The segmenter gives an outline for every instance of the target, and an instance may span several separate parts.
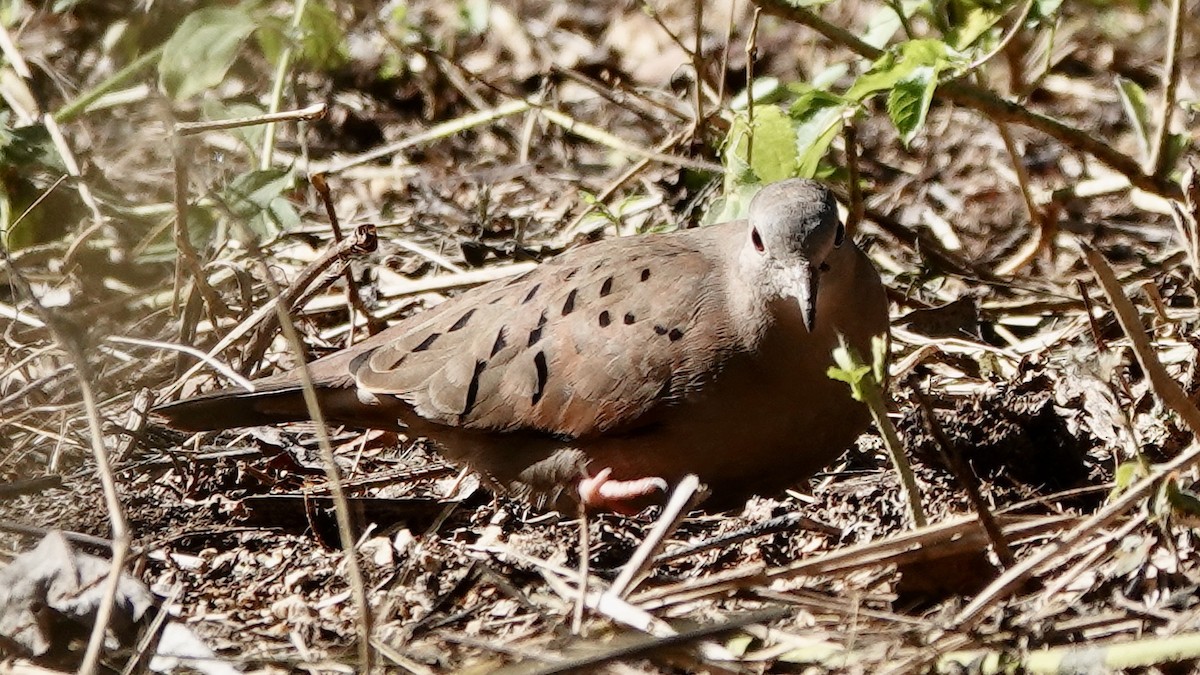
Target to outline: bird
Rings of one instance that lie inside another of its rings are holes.
[[[483,284],[400,321],[366,340],[306,364],[325,421],[352,427],[393,430],[428,439],[444,458],[475,471],[494,488],[548,508],[580,507],[631,515],[662,499],[672,484],[693,473],[708,487],[711,504],[735,505],[756,494],[773,495],[808,479],[838,457],[870,425],[870,413],[845,384],[827,377],[840,336],[861,354],[871,354],[871,338],[889,334],[888,304],[882,280],[869,258],[848,236],[831,189],[816,180],[794,178],[764,185],[751,200],[746,218],[698,228],[607,239],[570,249],[519,276]],[[167,425],[190,432],[308,420],[299,373],[294,370],[255,381],[255,391],[221,390],[161,405],[153,410]]]

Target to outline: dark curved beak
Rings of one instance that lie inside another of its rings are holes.
[[[792,288],[794,296],[799,305],[803,322],[807,331],[811,333],[815,326],[820,270],[806,262],[793,268]]]

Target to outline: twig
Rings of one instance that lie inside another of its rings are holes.
[[[375,250],[378,244],[375,226],[368,224],[357,227],[353,237],[336,242],[309,264],[277,297],[285,311],[292,312],[303,306],[306,300],[333,282],[336,277],[328,276],[323,279],[323,283],[313,286],[314,281],[330,266],[340,261],[347,261],[350,256],[364,254]],[[260,361],[271,341],[279,324],[271,314],[261,316],[262,322],[258,327],[254,337],[244,351],[244,355],[239,367],[243,374]]]
[[[1083,280],[1076,278],[1076,285],[1082,299],[1085,315],[1087,319],[1092,338],[1098,352],[1103,353],[1108,351],[1108,347],[1106,342],[1093,314],[1093,307],[1089,293]]]
[[[864,204],[860,181],[861,181],[858,162],[859,157],[857,149],[857,129],[854,119],[850,118],[845,125],[843,133],[844,137],[846,162],[849,177],[848,186],[849,192],[848,215],[845,227],[847,237],[853,237],[857,232],[863,218],[864,210]]]
[[[1169,37],[1165,59],[1164,72],[1166,83],[1163,89],[1159,112],[1157,131],[1158,135],[1157,142],[1152,145],[1151,153],[1146,170],[1156,177],[1166,177],[1170,171],[1168,164],[1170,157],[1170,123],[1174,112],[1181,67],[1178,53],[1182,45],[1184,0],[1170,0],[1171,11],[1168,30]]]
[[[577,599],[573,610],[571,632],[575,635],[581,635],[584,608],[587,603],[590,557],[591,551],[587,507],[582,498],[578,505],[579,535],[579,560],[577,589]]]
[[[754,78],[754,67],[757,56],[756,42],[762,8],[756,5],[753,12],[752,21],[746,40],[745,48],[747,79],[747,126],[750,131],[747,138],[747,150],[746,161],[747,165],[752,165],[755,134],[753,134],[755,114],[754,108],[755,100],[753,88]]]
[[[369,334],[373,335],[379,332],[385,327],[384,323],[375,317],[366,306],[360,295],[351,265],[347,262],[343,271],[347,286],[346,293],[349,306],[349,323],[351,328],[347,334],[346,347],[353,344],[356,324],[355,313],[361,314],[366,320]],[[328,183],[323,173],[315,173],[310,178],[311,183],[317,191],[325,208],[336,243],[340,245],[343,240],[343,236],[339,220],[332,200]]]
[[[739,615],[720,623],[680,632],[675,635],[662,637],[651,636],[631,644],[608,649],[600,653],[568,659],[542,667],[529,668],[517,666],[495,672],[502,673],[514,673],[519,672],[523,675],[554,675],[579,671],[594,673],[599,665],[645,655],[650,652],[667,647],[683,645],[708,637],[739,629],[752,624],[765,623],[783,618],[791,614],[791,608],[777,607]]]
[[[53,117],[60,123],[67,124],[87,110],[89,106],[108,93],[139,76],[144,69],[154,65],[161,56],[165,45],[159,45],[138,57],[96,86],[56,112]]]
[[[218,322],[218,317],[226,313],[224,305],[209,284],[201,266],[197,252],[191,241],[188,226],[188,209],[187,190],[188,162],[184,152],[183,143],[179,138],[173,138],[174,187],[173,200],[175,215],[173,232],[178,255],[175,273],[175,292],[172,310],[178,311],[179,294],[183,285],[183,267],[191,273],[193,286],[203,300],[206,312],[210,320],[215,326]],[[194,324],[189,321],[181,321],[179,342],[185,344],[192,343],[194,335]]]
[[[1200,439],[1200,412],[1176,380],[1166,370],[1156,355],[1136,310],[1121,288],[1120,284],[1104,257],[1094,248],[1084,242],[1083,246],[1086,259],[1102,287],[1125,334],[1130,340],[1139,364],[1148,377],[1153,390],[1166,406],[1178,414],[1192,432]]]
[[[247,391],[251,392],[255,391],[255,385],[249,380],[238,374],[234,369],[217,359],[191,346],[142,339],[114,336],[109,336],[105,339],[111,342],[149,347],[180,352],[190,355],[202,361]]]
[[[419,134],[407,138],[397,142],[385,145],[327,166],[314,163],[310,165],[310,170],[334,174],[343,172],[350,168],[371,162],[400,152],[407,149],[449,136],[488,123],[529,110],[534,104],[525,100],[512,100],[488,110],[484,110],[436,125]]]
[[[1003,650],[971,650],[948,653],[939,659],[937,672],[958,672],[961,668],[987,675],[1015,672],[1034,673],[1053,673],[1070,672],[1077,668],[1076,664],[1089,664],[1086,668],[1089,672],[1115,672],[1177,662],[1191,662],[1200,657],[1200,633],[1193,632],[1163,637],[1146,637],[1130,640],[1112,640],[1097,644],[1072,645],[1031,651]]]
[[[195,122],[175,123],[173,128],[175,133],[182,137],[213,131],[265,124],[271,124],[282,121],[309,121],[323,118],[327,113],[327,106],[323,103],[318,103],[302,109],[276,112],[253,116]]]
[[[946,434],[936,418],[931,404],[928,399],[918,387],[914,386],[910,388],[922,414],[923,426],[933,439],[943,459],[966,493],[995,552],[1004,567],[1009,567],[1015,564],[1015,557],[989,506],[980,493],[977,485],[963,465],[958,448]]]
[[[841,534],[842,530],[817,521],[799,512],[793,512],[764,521],[755,523],[749,526],[727,534],[688,545],[681,546],[657,556],[654,560],[654,565],[660,566],[699,553],[717,548],[726,548],[738,543],[759,537],[793,530],[797,527],[808,530],[815,530],[823,534],[836,537]]]
[[[626,564],[605,595],[623,599],[636,588],[636,584],[642,579],[653,562],[654,555],[661,549],[667,536],[674,530],[693,504],[700,486],[698,478],[691,473],[680,480],[654,526]]]
[[[703,23],[705,0],[693,0],[694,44],[690,54],[694,71],[694,96],[695,116],[692,131],[692,138],[702,140],[705,117],[703,109],[703,87],[705,67],[702,51]]]
[[[308,0],[294,0],[292,11],[291,35],[285,36],[285,45],[279,57],[269,101],[268,114],[278,113],[282,102],[284,88],[291,68],[295,45],[301,26]],[[269,169],[273,162],[273,154],[275,142],[275,121],[268,121],[263,130],[264,135],[259,167],[262,171]],[[360,649],[369,655],[369,645],[361,645]],[[369,671],[369,661],[360,665],[365,671]]]
[[[577,120],[561,112],[550,108],[543,107],[536,110],[545,118],[570,133],[630,156],[651,159],[667,165],[693,169],[699,171],[719,173],[724,170],[721,165],[703,160],[666,154],[643,148],[618,137],[603,129]]]
[[[358,610],[359,672],[369,673],[372,658],[371,647],[373,617],[367,598],[363,577],[357,559],[350,512],[325,420],[308,367],[301,358],[301,365],[295,371],[299,377],[306,408],[313,422],[327,482],[333,500],[340,544],[346,566],[346,574],[351,595]],[[284,336],[295,353],[300,357],[304,350],[298,334],[284,304],[276,301],[274,308]],[[274,282],[261,256],[258,263],[263,267],[264,276],[273,296],[279,298],[279,288]]]
[[[16,523],[8,521],[0,521],[0,531],[28,537],[42,538],[51,532],[56,532],[72,543],[94,548],[106,552],[111,550],[113,541],[87,534],[66,530],[33,526],[22,523]]]
[[[1033,261],[1038,253],[1053,242],[1054,233],[1053,222],[1048,222],[1035,200],[1030,179],[1021,154],[1018,149],[1006,122],[996,120],[994,123],[1003,142],[1018,182],[1018,186],[1033,230],[1031,241],[1014,255],[999,265],[996,270],[997,274],[1007,276]],[[1029,7],[1034,3],[1030,0]]]
[[[739,589],[768,586],[775,581],[805,576],[821,576],[844,575],[858,570],[885,565],[901,565],[913,561],[979,549],[988,543],[975,515],[945,521],[880,540],[838,549],[781,567],[767,568],[762,565],[750,565],[699,579],[692,579],[642,592],[630,599],[641,608],[651,610]],[[1056,516],[1029,518],[1000,516],[1003,530],[1009,540],[1032,537],[1061,529],[1067,523],[1078,520],[1072,517]]]

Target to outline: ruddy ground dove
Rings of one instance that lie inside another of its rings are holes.
[[[558,507],[576,498],[595,507],[631,513],[688,473],[697,474],[720,504],[783,489],[809,477],[834,459],[866,428],[870,416],[845,385],[826,376],[840,332],[862,354],[868,354],[871,337],[888,332],[887,302],[881,280],[867,257],[847,237],[830,190],[815,181],[794,179],[767,185],[752,200],[747,219],[697,229],[607,240],[573,249],[519,277],[488,283],[415,315],[358,344],[307,364],[323,413],[329,421],[357,427],[392,429],[432,440],[447,459],[468,465],[496,486]],[[196,431],[309,419],[295,371],[256,381],[256,392],[225,390],[170,403],[156,409],[173,427]]]

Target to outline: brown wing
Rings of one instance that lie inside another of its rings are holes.
[[[698,319],[715,302],[712,254],[701,253],[695,242],[705,236],[689,232],[640,238],[637,242],[609,241],[580,248],[507,283],[485,287],[445,303],[398,326],[402,332],[349,366],[359,386],[375,394],[398,396],[428,421],[470,429],[504,431],[535,430],[571,438],[638,426],[653,408],[676,399],[701,376],[696,364],[714,364],[714,358],[697,358],[696,349],[712,349],[713,335],[729,333]]]

